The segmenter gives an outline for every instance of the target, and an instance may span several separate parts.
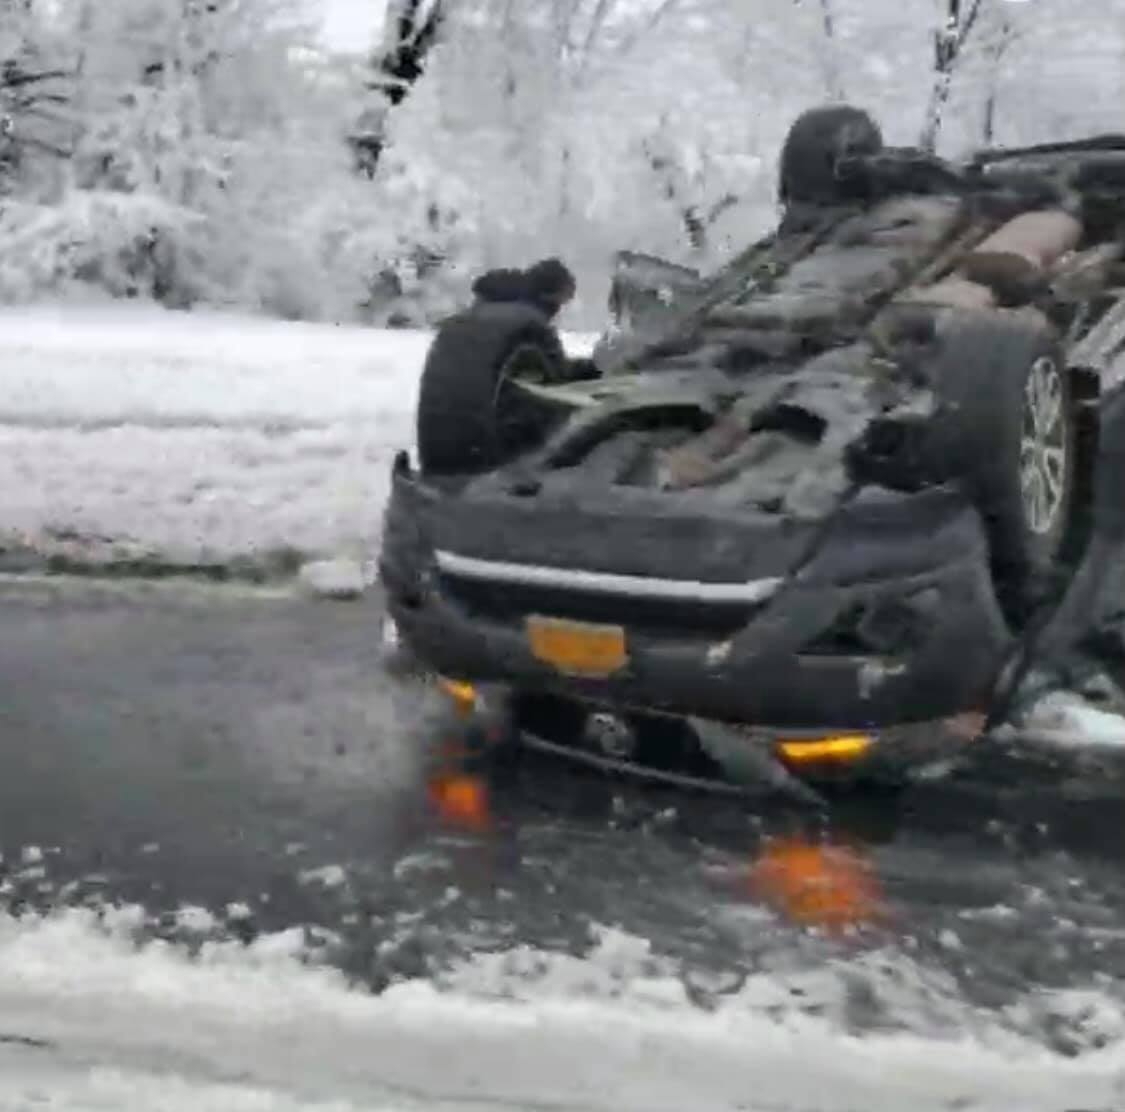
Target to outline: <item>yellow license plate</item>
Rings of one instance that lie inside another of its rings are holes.
[[[610,625],[595,624],[531,615],[527,620],[528,641],[534,656],[565,674],[590,677],[606,677],[622,669],[627,661],[626,635],[623,627]]]

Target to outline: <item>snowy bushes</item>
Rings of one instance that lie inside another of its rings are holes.
[[[50,294],[70,292],[81,286],[93,287],[113,297],[153,297],[168,304],[187,304],[201,293],[205,267],[198,232],[200,219],[166,204],[160,198],[103,191],[74,190],[55,205],[13,202],[0,206],[0,238],[6,246],[0,257],[0,300],[8,302],[31,301]]]
[[[487,233],[475,219],[478,206],[471,184],[442,164],[441,149],[423,142],[415,149],[389,148],[382,154],[374,180],[366,185],[363,206],[343,239],[340,263],[342,272],[360,285],[360,317],[375,324],[424,325],[464,304],[473,277],[483,264]]]
[[[423,157],[410,163],[388,154],[375,182],[356,172],[345,134],[364,93],[359,68],[310,48],[311,37],[273,0],[59,0],[53,7],[40,6],[39,37],[70,44],[61,64],[72,120],[63,157],[42,157],[39,175],[27,177],[0,215],[7,250],[0,260],[0,300],[25,300],[86,289],[113,297],[153,298],[166,304],[239,306],[286,318],[424,321],[463,298],[469,278],[446,264],[471,250],[478,233],[459,213],[469,210],[468,189]],[[30,36],[27,11],[20,26]]]
[[[0,297],[7,300],[33,298],[86,285],[113,296],[153,297],[167,304],[238,304],[293,318],[347,314],[362,283],[337,282],[341,198],[360,199],[342,135],[355,91],[315,54],[301,48],[302,34],[270,0],[60,0],[45,17],[54,36],[73,47],[65,65],[73,121],[68,150],[0,212],[7,250],[0,262]]]

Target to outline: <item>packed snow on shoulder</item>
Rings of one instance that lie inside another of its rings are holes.
[[[663,1112],[734,1110],[772,1112],[973,1108],[979,1112],[1060,1112],[1064,1109],[1122,1107],[1121,1044],[1074,1058],[1054,1056],[1027,1038],[967,1023],[962,1031],[926,1034],[921,1021],[893,1034],[854,1036],[840,1020],[799,1011],[770,974],[754,975],[729,1002],[708,1010],[692,1006],[674,980],[660,975],[642,941],[608,931],[600,947],[585,959],[527,950],[478,959],[439,984],[409,980],[376,995],[352,989],[337,972],[311,963],[299,930],[263,938],[249,945],[206,943],[194,958],[168,943],[136,944],[125,914],[107,924],[92,912],[68,911],[41,917],[0,917],[0,1106],[184,1112],[310,1109],[549,1109]],[[820,977],[842,981],[842,972],[824,968]]]
[[[63,307],[0,310],[0,552],[7,551],[9,565],[23,555],[53,556],[85,564],[136,562],[288,571],[307,561],[325,561],[306,577],[310,589],[336,595],[353,593],[357,580],[370,580],[393,454],[413,446],[413,411],[429,333],[286,322],[217,313],[175,313],[147,306]]]

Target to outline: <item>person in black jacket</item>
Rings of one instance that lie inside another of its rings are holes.
[[[527,269],[504,268],[488,271],[473,282],[472,289],[477,305],[501,303],[518,303],[532,308],[543,314],[546,323],[553,325],[558,315],[576,295],[576,280],[569,268],[559,258],[551,257],[537,262]],[[563,356],[567,365],[566,378],[573,381],[598,377],[600,373],[592,360],[587,358],[568,358]]]

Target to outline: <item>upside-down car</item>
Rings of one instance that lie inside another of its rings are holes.
[[[820,779],[918,771],[975,735],[1030,643],[1045,646],[1080,619],[1122,537],[1125,423],[1125,136],[981,152],[956,164],[911,148],[887,148],[871,118],[854,108],[812,109],[794,123],[780,158],[780,227],[709,276],[640,253],[619,253],[610,301],[613,322],[579,375],[545,313],[517,299],[480,304],[442,323],[426,359],[417,410],[417,463],[404,451],[395,461],[379,562],[389,615],[402,643],[470,706],[525,740],[611,765]]]

